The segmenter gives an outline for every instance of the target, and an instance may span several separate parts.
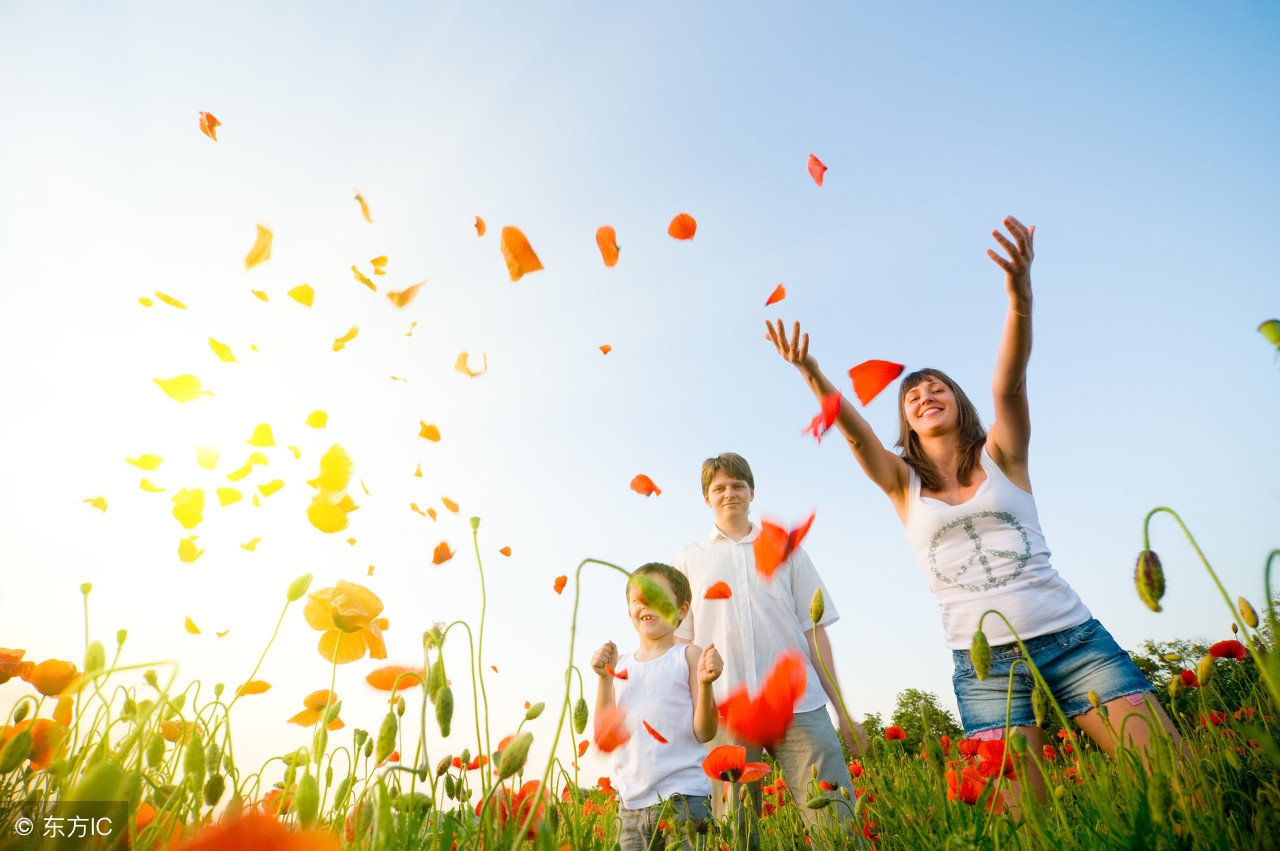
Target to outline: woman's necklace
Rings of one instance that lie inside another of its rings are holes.
[[[946,488],[947,481],[947,477],[943,476],[943,494],[945,499],[949,506],[954,506],[960,503],[960,486],[957,478],[956,485],[955,500],[953,501]]]

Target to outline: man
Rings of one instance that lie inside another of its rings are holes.
[[[671,563],[688,577],[692,591],[692,610],[675,634],[678,640],[705,646],[714,643],[724,659],[724,673],[713,685],[717,704],[745,683],[754,696],[779,655],[797,650],[806,660],[806,691],[795,707],[795,716],[783,740],[769,751],[801,802],[816,767],[818,780],[853,792],[847,764],[826,708],[829,699],[839,709],[834,663],[825,627],[839,616],[810,558],[799,548],[767,579],[756,570],[753,545],[760,529],[747,518],[754,495],[754,478],[746,460],[731,452],[706,460],[701,468],[704,499],[715,515],[715,527],[708,537],[680,549]],[[839,712],[839,735],[853,754],[861,754],[866,738],[862,727]],[[826,609],[816,627],[810,618],[810,606],[815,589],[822,589]],[[706,600],[706,591],[721,581],[730,588],[731,597]],[[759,782],[746,785],[757,816],[762,808]],[[707,747],[738,743],[723,726]],[[711,797],[716,817],[724,817],[728,806],[719,791]],[[819,812],[800,806],[806,825],[812,825]],[[747,745],[747,761],[759,760],[762,749]],[[819,651],[830,677],[824,674],[818,660]],[[759,843],[753,829],[752,845]]]

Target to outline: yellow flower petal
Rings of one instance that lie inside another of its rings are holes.
[[[353,265],[351,268],[356,280],[375,292],[377,291],[376,285],[367,277],[361,273],[357,267]]]
[[[408,379],[401,377],[392,375],[390,376],[391,380],[396,381],[406,382],[407,384]]]
[[[350,537],[345,540],[350,546],[354,546],[358,540],[354,537]]]
[[[361,478],[360,484],[363,491],[366,496],[370,495],[369,490]]]
[[[100,510],[104,512],[107,510],[108,506],[106,499],[102,496],[98,496],[96,497],[82,500],[82,502],[89,503],[92,507]]]
[[[264,302],[268,302],[268,296],[265,292],[258,290],[251,290],[252,294],[259,299]]]
[[[326,427],[327,423],[327,413],[322,410],[315,410],[308,415],[305,421],[306,425],[315,429],[321,429]]]
[[[421,464],[420,466],[420,462],[417,466],[415,471],[413,475],[420,478],[422,477]]]
[[[261,423],[255,426],[252,436],[247,442],[249,445],[260,447],[268,447],[276,445],[274,439],[271,428],[267,423]]]
[[[217,631],[215,634],[217,638],[222,638],[229,634],[229,630],[224,630],[222,631]]]
[[[144,470],[149,471],[153,471],[157,469],[163,461],[160,456],[152,454],[144,454],[134,458],[126,458],[127,463]]]
[[[167,489],[166,488],[155,485],[146,478],[140,480],[140,488],[145,491],[153,493],[162,492]]]
[[[317,477],[307,482],[309,486],[332,493],[339,493],[347,488],[354,468],[354,464],[348,453],[338,444],[333,444],[322,456],[319,463],[320,471]]]
[[[363,216],[368,223],[372,223],[373,221],[371,217],[368,205],[364,198],[358,190],[353,190],[355,193],[354,199],[358,201]]]
[[[297,447],[290,444],[287,448],[291,451],[296,461],[301,457],[301,450]]]
[[[327,534],[339,532],[347,528],[348,524],[347,512],[322,494],[316,494],[307,510],[308,519],[315,528]]]
[[[154,294],[158,299],[166,304],[179,309],[186,310],[187,306],[182,302],[160,291],[156,291]]]
[[[203,489],[182,489],[170,499],[174,503],[173,515],[186,530],[194,529],[203,519],[202,514],[205,500]]]
[[[405,289],[399,292],[390,292],[386,293],[387,298],[398,308],[403,308],[413,301],[416,297],[420,288],[427,282],[424,280]]]
[[[197,548],[194,542],[199,537],[194,535],[187,538],[181,539],[178,552],[180,560],[184,562],[189,563],[196,561],[206,551]]]
[[[423,516],[426,516],[425,512],[420,509],[416,503],[411,503],[410,506],[411,510]]]
[[[270,482],[258,485],[258,489],[263,497],[268,497],[283,488],[286,484],[280,479],[275,479]]]
[[[257,236],[253,246],[245,258],[245,269],[249,269],[269,259],[272,245],[273,236],[272,231],[258,223],[257,228]]]
[[[267,691],[272,687],[270,683],[260,680],[252,680],[237,688],[237,696],[244,695],[254,695],[263,693]]]
[[[441,497],[444,506],[453,513],[458,513],[459,509],[459,505],[451,500],[446,495]]]
[[[483,354],[483,368],[479,371],[474,371],[468,367],[468,352],[462,352],[455,361],[454,369],[472,378],[480,376],[487,371],[487,354]]]
[[[240,544],[240,548],[251,552],[255,551],[256,547],[262,540],[260,537],[256,537],[247,542]]]
[[[434,442],[440,441],[441,437],[438,427],[434,425],[429,425],[420,420],[420,429],[419,436]]]
[[[259,494],[256,493],[252,495],[252,504],[256,507],[261,507],[261,502]]]
[[[437,514],[434,508],[428,506],[427,512],[429,517],[434,521],[437,519]]]
[[[154,302],[151,298],[143,296],[138,298],[138,302],[145,307],[149,307],[153,306]]]
[[[209,346],[216,356],[223,362],[229,363],[238,362],[229,346],[211,337],[207,339]]]
[[[414,329],[418,323],[414,321],[410,323],[409,330],[402,336],[411,337],[413,334]]]
[[[247,463],[242,467],[228,474],[227,479],[234,482],[239,481],[244,478],[252,472],[253,466],[251,463]]]
[[[258,465],[267,466],[270,462],[264,453],[255,451],[249,455],[245,463],[249,465]]]
[[[214,469],[220,456],[215,447],[199,446],[195,448],[197,464],[202,468],[208,470]]]
[[[225,507],[241,500],[242,496],[241,492],[236,489],[228,487],[216,488],[216,493],[221,507]]]
[[[332,345],[333,351],[337,352],[345,348],[346,344],[354,339],[358,334],[359,330],[358,326],[354,326],[344,335],[335,339]]]
[[[175,401],[182,403],[191,402],[203,395],[214,396],[212,392],[201,390],[200,380],[196,376],[188,374],[184,374],[168,379],[152,379],[166,395]]]
[[[368,650],[363,632],[353,632],[345,633],[335,629],[324,633],[321,637],[318,646],[321,657],[326,660],[331,660],[337,664],[347,664],[363,658]]]
[[[184,626],[186,631],[191,634],[201,634],[201,631],[195,623],[192,618],[188,616],[185,620]]]
[[[289,290],[287,295],[302,305],[309,307],[313,306],[314,296],[314,290],[309,284],[303,283]]]
[[[381,256],[370,259],[370,263],[374,270],[374,275],[385,275],[385,268],[388,262],[388,258],[385,256]]]

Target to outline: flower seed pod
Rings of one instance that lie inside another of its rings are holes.
[[[1249,602],[1242,596],[1237,598],[1237,605],[1242,620],[1246,626],[1252,629],[1257,629],[1259,624],[1259,618],[1257,612]]]
[[[354,781],[354,777],[349,775],[340,781],[335,792],[334,807],[335,810],[340,810],[345,802],[349,794]]]
[[[970,650],[971,658],[975,673],[979,680],[985,680],[990,671],[991,665],[991,648],[983,631],[979,629],[974,634]]]
[[[298,577],[288,586],[286,597],[289,602],[294,602],[298,600],[307,593],[313,578],[312,574],[308,573]]]
[[[105,650],[102,644],[98,641],[94,641],[87,647],[84,663],[84,671],[86,675],[105,668]]]
[[[545,709],[545,702],[538,702],[529,707],[526,713],[525,720],[530,721],[535,719],[540,716]]]
[[[1143,550],[1138,557],[1135,569],[1134,580],[1140,598],[1153,612],[1161,612],[1162,608],[1159,603],[1165,592],[1165,582],[1162,567],[1158,557],[1152,550]]]
[[[9,739],[0,752],[0,776],[7,774],[19,766],[29,755],[33,742],[33,737],[30,732],[24,730]]]
[[[810,610],[811,620],[816,626],[821,620],[825,611],[824,599],[821,587],[814,590],[814,593],[811,602]]]
[[[294,795],[293,804],[294,811],[297,815],[300,825],[304,828],[310,828],[316,821],[319,809],[319,795],[318,784],[315,777],[308,770],[299,781],[297,789]]]
[[[504,780],[520,772],[524,767],[533,738],[532,733],[524,732],[515,738],[503,752],[498,767],[499,780]]]
[[[448,738],[450,732],[453,709],[453,698],[450,686],[444,686],[440,691],[437,697],[436,708],[436,716],[442,737]]]
[[[85,582],[81,584],[80,589],[82,595],[87,596],[91,593],[93,587],[92,583]]]
[[[807,808],[816,810],[825,808],[832,803],[832,799],[824,795],[818,795],[809,799],[806,803]]]
[[[153,733],[149,740],[146,749],[146,760],[149,767],[158,769],[163,762],[165,753],[165,741],[163,737],[160,733]]]
[[[471,529],[474,531],[478,531],[480,524],[480,518],[477,516],[472,516],[469,520]]]
[[[444,783],[445,793],[448,798],[452,799],[456,799],[456,783],[453,775],[449,774],[445,776]]]
[[[118,630],[116,635],[118,648],[126,642],[128,633],[127,629],[122,629]]]
[[[436,768],[436,777],[438,778],[444,775],[448,771],[452,764],[452,755],[445,755],[439,762]]]
[[[206,805],[210,807],[214,807],[220,799],[225,790],[225,778],[219,774],[215,774],[210,777],[205,785],[203,792],[203,798]]]
[[[13,712],[13,719],[15,723],[20,723],[25,719],[31,708],[31,703],[27,701],[21,701]]]
[[[1092,707],[1095,709],[1099,708],[1100,704],[1100,698],[1096,691],[1092,690],[1089,690],[1088,695],[1088,699]]]
[[[395,710],[398,717],[403,717],[406,709],[406,702],[403,696],[398,695],[396,701]]]
[[[398,730],[398,719],[393,711],[389,711],[382,722],[377,738],[376,749],[376,762],[380,764],[386,759],[395,748],[396,735]]]
[[[1032,692],[1031,699],[1034,717],[1037,726],[1043,728],[1048,714],[1049,703],[1048,694],[1041,684],[1037,682]]]
[[[1197,668],[1197,679],[1202,687],[1209,685],[1213,678],[1215,673],[1214,658],[1210,655],[1205,655],[1200,661]]]
[[[589,712],[587,703],[583,697],[580,697],[575,706],[573,717],[573,723],[575,731],[578,735],[582,735],[586,728],[589,717]]]

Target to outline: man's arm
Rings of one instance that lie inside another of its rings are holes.
[[[824,691],[836,710],[838,721],[838,733],[845,746],[854,757],[860,756],[864,753],[868,743],[866,734],[861,724],[852,720],[846,713],[835,675],[835,666],[830,643],[824,626],[818,625],[806,631],[805,635],[808,641],[810,658],[817,672]]]

